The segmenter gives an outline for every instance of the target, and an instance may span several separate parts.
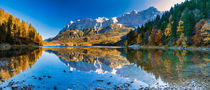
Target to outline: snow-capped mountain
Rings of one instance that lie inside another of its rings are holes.
[[[138,26],[140,26],[145,23],[149,20],[154,19],[157,15],[161,15],[161,12],[156,9],[157,8],[151,7],[147,9],[142,11],[137,11],[135,10],[131,12],[125,14],[118,17],[114,17],[107,19],[109,18],[103,17],[99,17],[95,19],[87,18],[75,21],[70,21],[70,23],[60,31],[60,33],[53,38],[51,38],[44,41],[47,41],[57,45],[70,45],[82,46],[87,45],[85,46],[94,45],[123,45],[126,39],[126,35],[132,30]]]
[[[147,21],[152,19],[156,17],[156,16],[161,14],[161,12],[156,9],[157,8],[151,7],[145,10],[141,11],[140,12],[135,10],[129,13],[127,13],[121,16],[117,17],[113,17],[109,19],[104,17],[98,17],[97,19],[85,18],[80,20],[74,21],[70,21],[70,23],[60,31],[63,32],[69,29],[73,30],[76,29],[81,30],[85,30],[89,28],[100,29],[104,28],[105,27],[109,26],[114,23],[121,24],[127,27],[136,27],[143,24]]]
[[[157,8],[151,7],[147,9],[140,12],[139,12],[135,10],[130,13],[127,13],[117,18],[118,22],[119,23],[125,25],[123,26],[131,27],[135,27],[140,26],[149,20],[154,19],[156,16],[161,14],[161,12],[156,9]]]

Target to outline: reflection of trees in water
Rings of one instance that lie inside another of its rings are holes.
[[[161,50],[149,49],[135,50],[127,49],[127,58],[131,63],[135,63],[142,68],[148,72],[153,73],[157,79],[160,76],[163,80],[169,83],[179,82],[183,82],[183,80],[189,80],[198,79],[202,79],[202,77],[205,77],[210,74],[209,73],[210,71],[207,69],[206,69],[209,64],[210,59],[209,52],[189,51]]]
[[[18,74],[22,71],[24,71],[29,67],[31,68],[36,61],[41,55],[42,53],[42,49],[40,48],[16,48],[14,49],[15,48],[8,50],[4,51],[0,51],[0,80],[8,80],[12,77]]]
[[[46,51],[51,52],[55,54],[62,59],[69,62],[73,62],[82,61],[90,63],[103,63],[110,66],[111,67],[116,68],[118,66],[128,65],[129,63],[126,58],[127,57],[123,56],[121,51],[119,50],[121,49],[111,48],[98,48],[82,47],[61,47],[57,48],[46,48]]]

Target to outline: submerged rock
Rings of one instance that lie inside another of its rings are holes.
[[[96,81],[100,82],[103,82],[105,80],[103,79],[99,80]]]
[[[103,90],[100,88],[95,88],[95,90]]]
[[[48,78],[51,78],[51,76],[48,76]]]
[[[42,80],[41,76],[40,78],[39,76],[39,80]]]
[[[112,82],[108,82],[107,85],[110,85],[111,83]]]
[[[58,88],[56,86],[53,87],[54,89],[55,90]]]

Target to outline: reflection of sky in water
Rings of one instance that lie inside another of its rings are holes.
[[[50,54],[44,51],[42,55],[33,66],[32,68],[22,72],[4,83],[1,85],[3,86],[7,85],[10,81],[21,81],[16,85],[32,85],[36,86],[37,89],[39,85],[42,88],[49,88],[53,89],[54,85],[55,86],[59,89],[89,89],[93,89],[98,88],[98,87],[107,89],[115,86],[116,85],[122,85],[125,83],[129,83],[133,81],[134,81],[129,88],[136,88],[152,86],[153,85],[157,82],[162,82],[160,79],[156,80],[154,76],[151,74],[147,73],[143,70],[141,68],[137,68],[136,65],[133,65],[123,66],[116,69],[111,68],[108,66],[104,64],[100,63],[95,63],[77,62],[79,63],[73,62],[69,62],[66,64],[61,61],[56,55]],[[102,82],[96,80],[101,80],[104,79],[104,81]],[[43,80],[38,80],[39,77],[43,78],[41,79]],[[106,83],[111,82],[110,86]],[[37,77],[35,80],[33,76]],[[49,78],[46,76],[51,76],[51,78]],[[43,77],[44,74],[46,77]],[[65,70],[66,72],[63,71]],[[68,71],[73,71],[71,72]]]
[[[153,87],[160,88],[169,86],[171,85],[167,82],[163,82],[166,80],[163,79],[167,79],[169,78],[162,77],[155,75],[158,72],[145,71],[144,67],[140,67],[135,64],[131,63],[127,60],[123,60],[119,61],[113,61],[105,59],[101,57],[97,57],[92,63],[85,61],[77,61],[77,62],[65,60],[60,57],[56,56],[59,52],[47,53],[50,51],[43,51],[42,55],[32,67],[22,72],[21,72],[4,83],[1,84],[2,87],[7,85],[11,82],[16,82],[18,83],[11,86],[17,86],[34,85],[37,90],[40,85],[40,88],[48,89],[52,89],[56,86],[57,89],[96,89],[94,88],[110,89],[116,86],[120,86],[130,84],[129,88],[132,89],[138,89],[142,87]],[[202,65],[193,65],[185,67],[182,72],[185,73],[180,77],[191,77],[195,78],[196,77],[192,76],[195,72],[200,73],[196,71],[207,72],[210,70],[204,71],[204,70],[208,69],[210,65],[207,63],[203,65],[207,67],[204,68],[200,66]],[[114,62],[115,66],[111,66]],[[40,76],[42,80],[38,80]],[[115,65],[119,65],[116,68]],[[48,76],[52,76],[49,79]],[[157,70],[153,68],[152,70]],[[209,62],[208,59],[207,57],[207,61]],[[66,56],[68,57],[68,53]],[[174,77],[176,76],[172,76],[170,77]],[[111,84],[107,83],[111,82]],[[9,89],[8,86],[7,89]],[[204,74],[207,75],[209,74]]]

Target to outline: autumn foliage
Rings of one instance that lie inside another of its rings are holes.
[[[42,45],[42,37],[37,33],[35,28],[33,27],[31,23],[29,24],[22,20],[21,22],[20,19],[15,17],[14,16],[9,14],[10,13],[4,12],[1,8],[0,10],[0,44],[2,43],[6,43],[18,45],[23,45],[21,44],[27,45],[31,44],[38,45]]]
[[[158,46],[162,45],[171,46],[186,46],[184,47],[191,46],[209,46],[210,40],[210,0],[187,0],[181,4],[177,4],[168,11],[167,11],[160,16],[159,15],[154,19],[149,21],[140,27],[139,27],[134,31],[130,32],[127,37],[127,44],[130,45],[134,44],[145,45],[153,45]]]

